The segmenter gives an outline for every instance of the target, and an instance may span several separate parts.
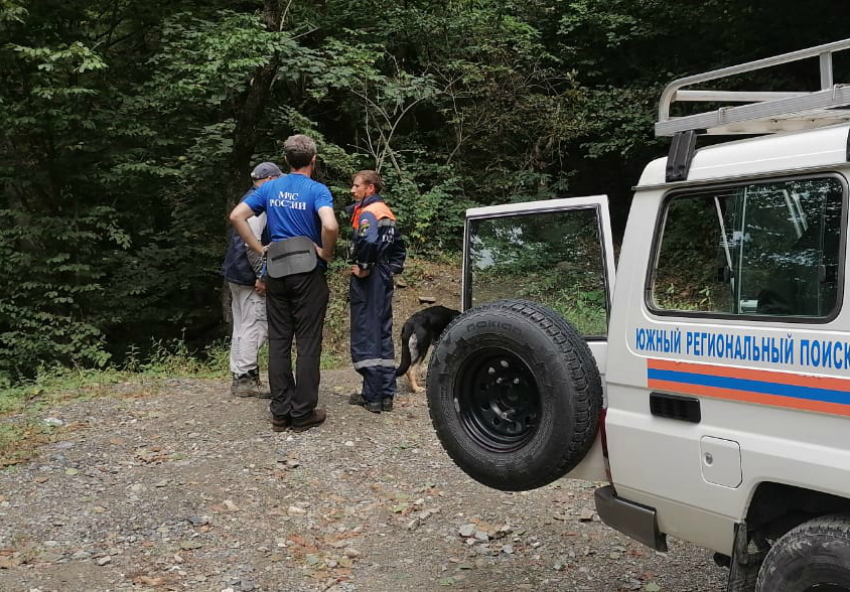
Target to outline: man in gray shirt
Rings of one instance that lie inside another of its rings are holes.
[[[233,328],[230,355],[230,369],[233,376],[231,391],[234,396],[247,397],[270,398],[270,392],[262,387],[259,376],[258,351],[267,338],[268,332],[265,295],[266,285],[263,279],[262,256],[249,247],[239,234],[231,230],[229,244],[222,270],[222,274],[227,281],[231,294],[231,306],[233,321]],[[264,162],[256,166],[251,174],[253,185],[241,199],[240,204],[265,183],[283,175],[274,163]],[[247,222],[255,238],[265,244],[269,242],[266,226],[266,213],[251,217]]]

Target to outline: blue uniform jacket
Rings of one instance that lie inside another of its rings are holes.
[[[372,195],[346,209],[352,214],[352,224],[354,228],[351,251],[351,261],[363,269],[369,269],[378,264],[386,264],[392,274],[402,273],[406,256],[406,249],[403,237],[395,223],[395,217],[380,195]]]

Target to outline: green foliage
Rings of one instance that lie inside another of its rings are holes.
[[[607,336],[607,306],[604,289],[600,289],[592,274],[574,272],[565,274],[551,272],[539,276],[521,286],[518,292],[518,297],[546,304],[570,322],[581,335],[590,336]]]
[[[264,66],[276,53],[286,63],[297,64],[311,61],[316,57],[310,50],[301,47],[285,32],[265,30],[257,14],[242,14],[223,9],[214,20],[195,18],[189,13],[177,13],[162,23],[160,47],[148,62],[154,76],[147,84],[146,95],[152,99],[151,108],[184,111],[197,109],[198,105],[215,106],[243,92],[255,69]],[[296,80],[303,70],[302,66],[281,69],[280,75],[283,79]]]
[[[103,273],[92,261],[98,254],[100,245],[111,243],[126,247],[127,237],[115,223],[115,212],[108,207],[92,207],[67,215],[39,216],[36,224],[31,213],[18,210],[0,210],[0,272],[8,288],[0,294],[0,328],[0,382],[25,374],[47,360],[73,365],[91,365],[102,367],[110,357],[103,348],[103,337],[99,329],[90,321],[94,312],[88,306],[103,293]]]
[[[459,248],[464,210],[470,206],[583,194],[610,194],[615,222],[628,210],[629,190],[643,164],[665,148],[650,135],[656,99],[663,84],[674,77],[844,37],[841,18],[822,19],[835,8],[827,2],[732,3],[722,0],[676,3],[653,0],[407,0],[330,0],[230,2],[71,0],[61,3],[0,0],[0,236],[0,385],[30,379],[56,363],[79,369],[123,364],[128,350],[146,360],[175,338],[192,346],[169,355],[193,357],[227,333],[220,319],[220,279],[216,273],[224,251],[227,209],[249,187],[248,170],[259,160],[281,161],[280,142],[292,133],[309,133],[320,143],[320,179],[333,190],[339,209],[349,202],[350,174],[362,168],[379,168],[387,180],[386,195],[413,252],[433,257]],[[778,76],[777,85],[799,83],[796,71]]]
[[[17,2],[13,0],[0,0],[0,31],[4,30],[6,23],[23,23],[28,11],[23,6],[21,2]]]
[[[472,223],[469,230],[472,247],[470,256],[472,297],[475,304],[505,298],[537,301],[551,307],[569,320],[584,335],[605,335],[607,331],[607,308],[604,269],[595,214],[589,209],[560,215],[550,213],[491,219]]]

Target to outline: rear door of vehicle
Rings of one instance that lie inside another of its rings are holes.
[[[464,236],[462,310],[496,300],[509,299],[529,300],[549,306],[570,322],[587,341],[597,363],[604,387],[607,362],[607,334],[615,274],[614,254],[607,196],[601,195],[510,204],[470,209],[467,213]],[[601,480],[606,478],[599,443],[569,476]]]

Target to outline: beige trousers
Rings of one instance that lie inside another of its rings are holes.
[[[268,329],[265,297],[261,296],[255,291],[253,286],[246,286],[229,283],[232,299],[233,332],[230,353],[230,370],[234,375],[239,376],[245,374],[258,368],[258,353],[260,348],[267,339]]]

